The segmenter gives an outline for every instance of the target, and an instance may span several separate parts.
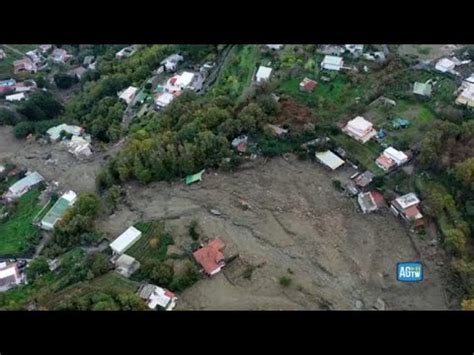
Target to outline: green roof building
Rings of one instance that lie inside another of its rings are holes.
[[[46,230],[50,230],[54,229],[55,224],[63,218],[67,210],[73,205],[76,200],[77,195],[72,191],[68,191],[67,193],[63,194],[63,196],[56,201],[56,202],[40,222],[41,228]]]

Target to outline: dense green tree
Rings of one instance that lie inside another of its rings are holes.
[[[89,217],[94,217],[98,214],[101,205],[98,196],[92,193],[81,193],[78,197],[72,209],[70,210],[72,215],[79,215]]]
[[[465,188],[469,190],[474,191],[474,157],[468,159],[463,162],[456,165],[455,172],[456,178],[462,183]]]
[[[14,125],[17,123],[18,119],[18,118],[17,114],[13,111],[8,109],[2,108],[0,108],[0,125]]]
[[[76,76],[74,76],[64,73],[59,73],[54,75],[54,81],[57,87],[61,89],[68,89],[79,81]]]
[[[62,105],[55,99],[51,93],[42,91],[37,91],[30,96],[28,100],[21,103],[18,107],[18,112],[26,117],[30,121],[37,121],[46,120],[54,118],[63,112],[64,109]]]
[[[107,256],[103,254],[99,253],[95,253],[87,256],[86,261],[86,266],[92,273],[94,277],[97,277],[106,273],[111,269],[111,266]]]
[[[24,121],[16,124],[14,128],[14,136],[19,139],[21,139],[27,137],[30,133],[34,133],[35,129],[34,123],[30,122]]]
[[[49,272],[49,267],[46,258],[40,256],[31,261],[31,262],[26,270],[26,273],[28,280],[33,281],[38,277],[45,274],[45,273]]]

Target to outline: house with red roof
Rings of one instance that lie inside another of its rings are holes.
[[[207,275],[211,276],[219,272],[225,264],[225,258],[222,250],[225,246],[225,242],[220,239],[215,239],[211,241],[211,242],[197,250],[192,254],[197,263],[200,264],[204,271]]]
[[[305,91],[308,92],[313,91],[317,84],[317,82],[313,80],[308,78],[304,78],[300,83],[299,86],[301,91]]]
[[[170,311],[176,306],[177,298],[175,294],[169,290],[160,287],[152,284],[145,284],[140,286],[138,293],[139,297],[143,299],[147,304],[149,308],[155,310],[158,306],[158,308],[163,310]]]
[[[384,150],[380,156],[376,160],[376,165],[385,171],[388,171],[395,167],[399,166],[407,162],[409,158],[405,153],[394,148],[390,146]]]
[[[385,200],[383,196],[380,192],[376,191],[371,191],[363,193],[363,192],[359,193],[357,199],[360,207],[363,213],[368,213],[376,211],[381,207],[385,207]]]
[[[425,223],[425,221],[419,207],[420,201],[415,193],[409,193],[404,195],[397,198],[391,202],[391,209],[396,215],[401,217],[404,221],[416,228],[423,227]]]
[[[25,58],[18,60],[14,61],[13,65],[14,67],[14,73],[27,72],[35,72],[37,71],[37,67],[30,58],[25,57]]]

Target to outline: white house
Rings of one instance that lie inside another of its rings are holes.
[[[315,155],[318,161],[330,168],[331,170],[335,170],[344,164],[344,160],[343,160],[338,156],[329,150],[328,151],[322,152],[316,152]]]
[[[357,116],[357,117],[349,121],[346,125],[342,130],[347,134],[360,142],[365,143],[372,138],[377,134],[376,130],[373,128],[373,124],[365,119],[361,116]]]
[[[323,60],[321,64],[322,69],[337,71],[338,71],[342,68],[344,64],[343,59],[342,57],[327,55],[326,55]]]
[[[137,241],[142,237],[142,232],[135,228],[136,227],[131,226],[123,233],[110,244],[110,247],[115,254],[122,254],[129,248]]]
[[[435,68],[437,70],[444,73],[445,72],[450,72],[455,69],[456,64],[455,62],[447,58],[442,58],[436,63]]]
[[[408,161],[408,156],[404,153],[390,146],[384,150],[383,154],[394,161],[397,165],[401,165]]]
[[[50,140],[54,142],[59,140],[61,137],[61,132],[63,131],[74,136],[80,136],[84,131],[83,127],[65,124],[60,124],[62,125],[55,126],[48,129],[46,133],[49,136]]]
[[[92,154],[91,145],[90,141],[79,136],[73,136],[69,142],[67,143],[68,149],[68,151],[79,159],[84,159],[89,158]]]
[[[126,89],[120,92],[119,93],[118,95],[120,99],[124,100],[127,104],[128,106],[133,100],[138,90],[138,88],[131,86]]]
[[[351,53],[353,55],[357,56],[363,53],[364,47],[364,45],[362,44],[346,44],[345,47],[345,49]]]
[[[5,99],[10,102],[21,101],[26,99],[25,93],[23,92],[15,94],[5,96]]]
[[[71,55],[68,54],[67,51],[62,48],[55,48],[52,53],[51,56],[52,61],[56,63],[63,63],[67,61],[67,60],[71,58]]]
[[[285,46],[282,44],[267,44],[266,47],[268,47],[270,49],[275,50],[279,50],[283,48]]]
[[[168,80],[165,87],[168,92],[170,93],[174,93],[179,92],[186,89],[190,89],[192,88],[192,84],[195,78],[195,74],[191,72],[183,72],[182,74],[176,75],[175,75]]]
[[[404,195],[397,198],[391,202],[391,209],[394,214],[398,216],[402,217],[402,219],[416,227],[422,227],[425,222],[422,214],[419,207],[420,203],[419,199],[415,193],[409,193]]]
[[[160,63],[161,64],[163,65],[166,71],[170,71],[172,72],[176,71],[178,63],[184,60],[183,56],[182,56],[178,54],[174,54],[167,57],[167,58]]]
[[[363,213],[369,213],[377,210],[378,208],[376,203],[373,197],[371,192],[360,192],[357,197],[357,200],[360,207]]]
[[[171,311],[176,305],[177,298],[174,293],[166,289],[150,284],[145,284],[140,287],[138,291],[139,296],[146,301],[149,308],[154,310],[158,306],[163,309],[167,311]]]
[[[133,46],[126,47],[122,49],[116,53],[116,58],[119,59],[127,58],[134,54],[137,50],[137,46],[131,45]]]
[[[256,74],[256,82],[259,82],[268,81],[270,78],[272,70],[272,68],[263,66],[260,66]]]
[[[191,84],[194,78],[194,73],[188,72],[183,72],[177,79],[175,83],[175,85],[183,89],[189,87]]]
[[[163,108],[169,105],[171,102],[175,97],[175,96],[169,93],[165,92],[164,93],[160,93],[155,96],[155,104],[157,107],[158,108]]]
[[[456,99],[456,104],[460,105],[464,105],[471,108],[474,108],[474,84],[466,81],[463,85],[464,85],[464,88]]]
[[[22,281],[22,277],[15,263],[8,264],[5,262],[0,262],[0,293],[20,284]]]
[[[396,166],[399,166],[403,164],[408,161],[408,156],[404,153],[392,147],[387,147],[383,152],[376,160],[376,165],[385,171],[389,170]]]
[[[122,254],[115,260],[114,264],[116,269],[115,270],[123,276],[128,278],[129,277],[140,268],[140,263],[134,258],[128,255],[124,254]]]
[[[24,178],[23,178],[11,185],[8,190],[5,194],[5,199],[9,200],[20,197],[27,192],[34,186],[38,184],[44,180],[44,179],[39,173],[35,172],[28,173]]]

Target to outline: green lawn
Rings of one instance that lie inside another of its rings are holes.
[[[160,260],[165,259],[167,251],[168,245],[172,243],[172,238],[164,229],[163,225],[158,222],[155,221],[147,223],[138,223],[134,226],[141,231],[142,231],[143,235],[126,253],[141,262],[149,258],[156,258]]]
[[[282,81],[278,89],[279,93],[283,93],[292,96],[298,101],[314,109],[318,117],[326,121],[337,121],[342,118],[350,106],[355,104],[357,96],[362,98],[368,87],[368,80],[362,82],[356,85],[351,84],[345,73],[338,73],[320,72],[319,75],[314,72],[306,72],[294,78]],[[299,89],[299,83],[306,77],[315,80],[319,83],[312,92],[304,92]],[[334,77],[331,82],[325,82],[321,81],[321,76]]]
[[[14,52],[7,48],[3,47],[2,47],[4,50],[7,56],[8,57],[0,61],[0,78],[6,79],[7,78],[12,75],[13,75],[13,62],[17,60],[22,58],[20,55],[15,52]]]
[[[0,223],[0,256],[15,256],[20,255],[26,251],[30,246],[27,240],[34,240],[39,233],[37,228],[32,225],[32,221],[36,214],[41,210],[42,206],[38,205],[37,201],[40,194],[39,189],[33,189],[19,199],[17,208],[13,215],[9,217],[6,221]]]
[[[254,72],[256,68],[256,63],[258,59],[258,46],[254,45],[236,45],[231,51],[225,61],[223,67],[215,84],[214,85],[213,92],[217,94],[223,92],[227,93],[234,98],[239,98],[245,89],[250,86]]]
[[[5,52],[7,54],[7,58],[3,60],[0,60],[0,78],[7,78],[14,75],[13,68],[13,62],[24,57],[7,47],[1,46],[1,47]],[[14,48],[18,50],[23,53],[27,52],[34,49],[39,46],[35,44],[13,44],[9,46]],[[27,78],[29,74],[24,73],[20,76]]]
[[[377,175],[383,175],[384,173],[375,163],[376,159],[384,149],[374,141],[370,141],[364,144],[361,143],[343,133],[336,135],[331,135],[331,138],[346,151],[350,158],[355,159],[364,165],[364,167],[370,170]]]
[[[414,101],[398,100],[396,106],[388,109],[380,108],[372,108],[364,116],[373,123],[377,130],[382,128],[387,132],[386,143],[396,146],[402,141],[406,144],[411,145],[419,141],[423,138],[426,131],[430,125],[436,118],[435,114],[427,103]],[[407,119],[411,122],[409,127],[396,129],[392,125],[392,121],[387,119],[388,116],[393,117],[399,117]]]

